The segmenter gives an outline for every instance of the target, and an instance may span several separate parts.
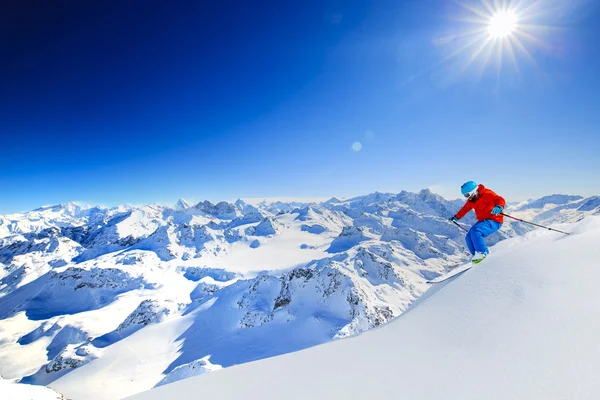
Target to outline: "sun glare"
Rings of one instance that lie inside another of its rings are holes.
[[[459,22],[451,28],[452,32],[444,37],[436,38],[435,43],[444,48],[444,66],[439,74],[443,82],[456,80],[458,75],[467,72],[476,79],[481,79],[489,65],[495,69],[498,80],[503,67],[511,67],[516,74],[521,75],[520,63],[537,66],[530,49],[547,47],[546,40],[557,31],[556,27],[546,24],[546,20],[555,9],[556,2],[567,7],[572,0],[559,0],[555,2],[536,0],[455,0],[459,6],[454,19]]]
[[[500,39],[508,37],[512,35],[515,31],[517,27],[517,16],[515,12],[511,10],[504,10],[496,12],[490,19],[488,26],[488,32],[492,39]]]

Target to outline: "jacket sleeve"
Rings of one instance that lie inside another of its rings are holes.
[[[495,201],[494,205],[499,205],[503,208],[505,208],[506,204],[505,199],[502,197],[494,193],[495,197]]]
[[[455,215],[457,219],[460,219],[464,217],[467,213],[473,209],[473,205],[474,203],[470,201],[467,201],[464,206],[460,209],[456,215]]]

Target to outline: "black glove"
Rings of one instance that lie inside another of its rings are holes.
[[[453,216],[450,218],[449,219],[450,222],[454,222],[458,221],[458,217],[457,219],[456,216]]]

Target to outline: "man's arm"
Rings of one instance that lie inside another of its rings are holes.
[[[504,208],[506,203],[504,198],[498,195],[494,192],[492,192],[495,197],[494,200],[494,206],[491,212],[492,215],[496,215],[501,214]]]
[[[456,215],[455,215],[457,219],[460,219],[464,217],[467,213],[473,209],[473,202],[469,201],[467,201],[464,206],[460,209]]]
[[[504,198],[496,194],[496,196],[495,205],[499,205],[503,208],[505,208],[506,203]]]

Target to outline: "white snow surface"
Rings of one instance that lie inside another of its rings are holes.
[[[88,207],[71,203],[41,208],[28,213],[0,216],[0,374],[8,380],[54,387],[70,399],[108,400],[122,398],[182,378],[284,354],[364,332],[388,322],[404,313],[430,286],[425,282],[468,260],[462,230],[446,221],[464,202],[446,200],[426,189],[418,193],[374,193],[349,199],[332,198],[324,202],[261,202],[253,206],[243,201],[189,204],[181,200],[175,207],[151,206]],[[509,207],[506,212],[541,223],[574,222],[600,213],[599,198],[555,195]],[[493,253],[522,242],[507,239],[531,232],[531,227],[508,219],[500,231],[487,238]],[[471,225],[475,220],[471,214],[460,222]]]
[[[0,377],[0,398],[3,400],[64,400],[64,396],[49,388],[41,386],[29,385],[17,383],[7,380]]]
[[[215,371],[222,368],[221,366],[210,363],[210,356],[206,356],[201,359],[190,362],[179,366],[174,369],[162,380],[155,387],[161,386],[195,376],[201,375],[205,373]]]
[[[258,398],[266,400],[291,399],[434,399],[490,400],[521,399],[535,400],[596,399],[600,397],[600,344],[600,315],[597,309],[600,299],[597,283],[600,277],[600,217],[591,217],[571,226],[560,226],[574,233],[569,236],[539,230],[498,244],[491,255],[481,264],[445,283],[434,285],[401,317],[381,327],[359,335],[302,351],[234,367],[167,385],[132,397],[131,400],[192,399],[201,393],[202,397],[223,399]]]

